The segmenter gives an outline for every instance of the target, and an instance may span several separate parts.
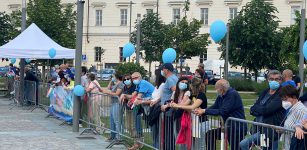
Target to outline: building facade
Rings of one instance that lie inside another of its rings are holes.
[[[152,12],[158,12],[164,23],[177,23],[184,15],[184,11],[183,11],[185,0],[132,0],[132,4],[130,4],[130,0],[85,0],[83,44],[83,65],[89,66],[92,65],[99,66],[98,68],[110,68],[119,63],[120,63],[126,60],[122,57],[122,48],[129,40],[129,33],[130,29],[134,32],[137,13],[142,15]],[[200,31],[202,33],[209,33],[210,26],[215,20],[219,19],[225,21],[226,24],[229,19],[233,19],[246,3],[251,0],[190,0],[190,9],[187,13],[188,20],[195,18],[202,21],[203,25]],[[280,27],[288,26],[294,23],[295,15],[295,10],[300,10],[303,4],[304,0],[266,0],[276,6],[279,11],[277,15],[280,21]],[[203,55],[198,57],[194,57],[190,60],[186,60],[185,65],[191,66],[192,72],[196,68],[198,63],[208,60],[216,60],[220,58],[220,54],[217,50],[218,46],[212,42],[208,47],[208,51]],[[22,0],[0,0],[0,11],[9,13],[16,10],[21,9],[21,4]],[[70,3],[74,4],[77,0],[62,0],[63,5]],[[140,64],[144,65],[147,70],[148,65],[142,59]]]

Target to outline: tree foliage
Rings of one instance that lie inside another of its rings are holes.
[[[11,33],[15,32],[15,30],[13,26],[11,21],[11,17],[7,14],[4,12],[0,12],[0,46],[4,45],[5,44],[14,37],[14,34]]]
[[[279,38],[280,34],[277,30],[279,22],[277,17],[274,14],[278,12],[276,7],[275,7],[270,3],[266,2],[263,0],[253,0],[247,3],[242,9],[236,18],[230,21],[230,29],[229,56],[229,62],[234,66],[241,66],[247,68],[256,72],[261,69],[266,68],[278,68],[280,51],[280,45],[281,39]],[[226,43],[223,39],[221,49],[222,53],[221,57],[225,58]]]
[[[61,0],[48,0],[50,1],[42,0],[29,0],[27,8],[27,13],[28,17],[27,24],[30,25],[31,23],[35,23],[37,25],[51,38],[56,42],[65,47],[71,48],[75,48],[76,28],[76,13],[73,9],[73,4],[69,4],[64,6],[60,4]]]
[[[123,75],[126,74],[131,74],[135,72],[139,72],[144,78],[146,74],[146,72],[143,66],[141,66],[138,64],[132,63],[134,62],[130,62],[128,63],[118,64],[115,68],[116,72]]]

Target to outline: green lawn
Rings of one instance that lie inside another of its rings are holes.
[[[257,99],[258,95],[249,93],[239,93],[242,99]],[[217,93],[213,92],[215,93],[208,93],[208,91],[206,95],[208,99],[216,99],[217,95]]]
[[[97,81],[99,82],[101,87],[107,87],[109,83],[109,81]]]

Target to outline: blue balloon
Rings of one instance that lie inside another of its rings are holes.
[[[85,94],[85,90],[83,86],[79,85],[78,85],[74,87],[73,92],[76,96],[83,96]]]
[[[125,57],[126,58],[131,56],[135,51],[135,47],[132,43],[128,42],[130,43],[125,44],[123,48],[123,57]]]
[[[211,26],[210,29],[210,35],[211,37],[216,43],[222,40],[225,36],[227,32],[227,28],[224,22],[220,20],[215,21]]]
[[[11,58],[10,60],[12,64],[15,64],[16,60],[15,58]]]
[[[30,63],[32,61],[28,58],[26,58],[25,61],[26,63]]]
[[[305,41],[303,47],[303,53],[306,60],[307,60],[307,41]]]
[[[163,52],[162,57],[163,63],[174,63],[172,62],[176,59],[176,55],[177,55],[175,50],[172,48],[168,48]]]
[[[53,48],[50,49],[48,55],[49,53],[50,58],[54,58],[56,55],[56,50]]]

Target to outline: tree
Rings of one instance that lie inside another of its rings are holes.
[[[247,3],[242,9],[236,18],[230,21],[229,44],[229,62],[234,66],[241,66],[250,70],[254,71],[257,79],[258,70],[268,67],[275,67],[274,65],[280,63],[278,58],[280,51],[280,43],[277,30],[279,22],[277,17],[274,14],[278,12],[276,7],[275,7],[270,3],[266,2],[263,0],[253,0]],[[224,39],[221,43],[222,58],[225,58],[226,43]]]
[[[149,66],[150,66],[149,70],[151,70],[151,63],[155,61],[160,61],[162,60],[162,56],[163,50],[171,46],[171,39],[168,34],[168,30],[170,29],[168,25],[164,25],[161,20],[156,13],[150,13],[146,15],[144,15],[144,18],[140,21],[141,31],[141,36],[140,38],[141,44],[140,48],[145,54],[144,58],[146,62],[149,62]],[[132,32],[131,41],[132,43],[136,44],[136,42],[137,34],[136,36],[137,31],[133,31],[135,32]],[[137,30],[137,26],[135,29]]]
[[[4,45],[5,44],[10,41],[13,37],[13,36],[12,32],[15,31],[11,22],[11,19],[9,15],[4,12],[0,12],[0,46]]]
[[[28,18],[27,23],[29,25],[32,23],[34,23],[40,27],[46,34],[56,42],[65,47],[71,48],[75,48],[76,28],[76,13],[73,9],[73,4],[69,4],[65,6],[64,6],[60,4],[61,0],[54,0],[50,1],[42,0],[29,0],[28,6],[27,9]]]
[[[140,66],[140,64],[136,64],[132,62],[127,63],[119,64],[115,67],[116,73],[118,73],[123,75],[126,74],[133,74],[135,72],[139,72],[142,76],[143,77],[147,76],[146,75],[146,72],[143,66]]]
[[[194,19],[189,23],[186,18],[185,16],[173,29],[171,29],[169,34],[171,35],[173,40],[172,44],[173,46],[176,50],[179,55],[180,59],[189,59],[192,57],[201,55],[207,51],[207,47],[210,43],[209,39],[208,41],[209,34],[201,34],[200,35],[199,30],[201,27],[201,22],[195,19]],[[182,71],[182,63],[180,63],[180,71]]]

